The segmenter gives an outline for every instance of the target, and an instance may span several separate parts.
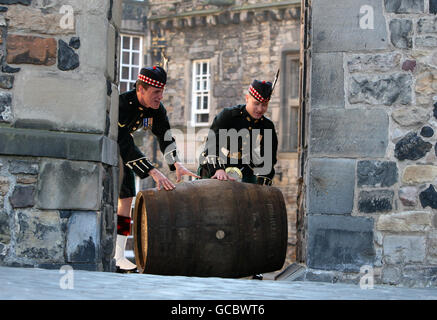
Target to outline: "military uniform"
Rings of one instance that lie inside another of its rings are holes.
[[[158,109],[147,108],[141,105],[137,98],[136,89],[124,93],[119,96],[119,106],[118,141],[120,152],[124,165],[124,173],[120,193],[120,198],[127,198],[135,196],[134,171],[140,178],[144,178],[148,176],[148,172],[155,167],[149,160],[138,148],[134,142],[132,133],[142,128],[151,130],[153,134],[157,137],[160,149],[171,171],[175,170],[174,163],[178,161],[175,141],[173,137],[169,136],[166,137],[166,133],[169,134],[170,126],[166,110],[162,102]]]
[[[272,185],[272,181],[275,174],[274,166],[277,161],[277,155],[278,141],[275,129],[274,123],[263,114],[267,111],[269,101],[279,75],[279,70],[273,83],[262,81],[254,80],[250,86],[247,93],[259,102],[246,98],[247,105],[238,105],[226,108],[219,113],[214,119],[209,132],[204,151],[200,154],[198,174],[203,178],[210,178],[215,175],[218,170],[225,170],[228,177],[232,177],[239,181],[264,185]],[[253,275],[253,279],[263,279],[262,274]],[[216,179],[223,179],[224,175],[219,174]]]
[[[216,136],[209,136],[205,146],[205,150],[201,154],[199,161],[200,165],[198,174],[204,178],[209,178],[213,176],[217,170],[235,167],[242,171],[242,182],[256,183],[270,185],[275,173],[274,166],[277,161],[276,155],[278,143],[274,125],[272,121],[264,116],[260,119],[253,119],[246,110],[245,105],[239,105],[226,108],[215,117],[211,127],[211,133],[213,132]],[[259,155],[260,159],[264,157],[265,142],[266,130],[271,130],[271,141],[267,141],[271,146],[272,155],[270,168],[261,175],[256,173],[258,168],[265,164],[255,160],[256,154],[253,154],[254,142],[259,142]],[[219,136],[221,129],[235,129],[238,134],[237,150],[233,150],[230,134],[227,137],[225,145],[221,144]]]
[[[132,134],[141,128],[150,129],[157,138],[162,152],[167,163],[172,171],[176,170],[174,163],[178,161],[175,140],[171,137],[170,126],[165,108],[161,102],[157,109],[145,107],[139,102],[137,93],[136,89],[123,93],[119,97],[118,145],[124,168],[122,181],[119,196],[120,199],[131,198],[136,195],[134,173],[142,179],[147,177],[154,166],[137,147],[134,142]],[[136,272],[136,266],[125,257],[125,250],[127,238],[130,234],[131,226],[131,217],[117,214],[117,236],[115,256],[117,272]],[[167,76],[165,70],[159,67],[150,67],[146,68],[142,68],[138,77],[138,85],[142,86],[142,82],[150,87],[161,88],[165,87]],[[149,94],[155,98],[154,93]]]

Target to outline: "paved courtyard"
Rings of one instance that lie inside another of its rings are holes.
[[[41,299],[58,300],[80,300],[84,299],[95,300],[107,299],[122,300],[136,299],[145,300],[393,300],[437,300],[437,288],[404,288],[375,285],[373,289],[362,290],[358,285],[316,282],[259,280],[187,277],[177,276],[164,276],[140,274],[123,274],[83,271],[69,269],[63,270],[48,270],[32,268],[20,268],[0,267],[0,299],[12,299],[37,300]]]

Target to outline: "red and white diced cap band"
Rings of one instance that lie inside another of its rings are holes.
[[[138,75],[138,79],[149,85],[154,86],[152,87],[162,88],[166,85],[165,84],[156,80],[150,78],[144,75],[140,74]]]
[[[257,100],[262,103],[269,101],[269,99],[266,99],[262,97],[260,93],[257,92],[255,88],[251,85],[250,84],[249,90],[250,94]]]

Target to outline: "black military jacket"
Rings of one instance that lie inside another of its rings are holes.
[[[239,105],[226,108],[215,117],[211,126],[210,134],[205,145],[205,149],[202,153],[199,160],[201,165],[206,165],[208,162],[208,158],[211,154],[211,150],[215,151],[215,155],[219,157],[218,162],[225,167],[233,167],[246,168],[243,170],[251,170],[257,175],[253,169],[265,165],[254,158],[252,151],[255,146],[254,141],[259,141],[259,155],[264,158],[264,152],[268,142],[271,153],[271,166],[264,166],[269,169],[264,173],[260,175],[268,178],[272,180],[275,173],[274,166],[277,161],[277,156],[278,140],[274,124],[271,120],[264,116],[260,119],[253,119],[246,110],[246,105]],[[230,135],[226,140],[226,145],[223,145],[224,139],[220,140],[220,129],[226,129],[230,133],[229,129],[234,129],[241,135],[237,137],[238,141],[233,141],[234,147],[233,149]],[[213,175],[217,169],[221,169],[219,164],[212,169],[209,165],[209,172]],[[270,133],[266,135],[266,129],[270,129]],[[213,131],[216,136],[210,136]],[[268,135],[272,139],[265,139]],[[238,149],[234,148],[238,144]],[[236,160],[239,163],[235,164]]]
[[[119,96],[119,106],[118,139],[120,154],[124,163],[146,157],[134,143],[132,133],[141,128],[147,129],[151,129],[152,133],[157,137],[161,151],[164,155],[172,150],[176,151],[176,146],[174,138],[170,135],[170,126],[165,107],[161,103],[158,109],[146,108],[139,103],[135,89],[124,93]],[[175,170],[173,163],[165,158],[170,167],[170,170]],[[169,135],[166,140],[166,133]]]

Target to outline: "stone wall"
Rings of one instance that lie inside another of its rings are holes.
[[[118,32],[121,22],[121,1],[11,0],[2,0],[0,4],[0,54],[1,62],[0,85],[0,265],[56,268],[68,263],[76,269],[101,270],[114,270],[113,257],[114,250],[117,198],[118,162],[116,141],[118,114]]]
[[[148,32],[147,27],[148,1],[126,0],[122,0],[122,10],[121,31],[122,33],[137,34],[145,36]]]
[[[304,249],[303,259],[309,268],[307,275],[311,279],[359,281],[360,267],[370,265],[376,282],[404,286],[435,286],[437,282],[436,236],[437,228],[436,156],[437,102],[437,29],[436,2],[432,0],[374,0],[362,1],[340,0],[331,1],[313,0],[311,6],[311,67],[307,74],[310,80],[307,135],[308,155],[305,162],[305,233],[300,234]]]
[[[211,98],[209,124],[223,108],[246,102],[244,98],[250,84],[255,79],[268,80],[273,81],[277,70],[281,65],[281,55],[286,50],[294,50],[299,53],[300,29],[300,1],[174,1],[170,3],[159,1],[149,1],[150,5],[147,25],[152,39],[158,36],[165,47],[164,51],[169,60],[168,79],[163,101],[166,107],[172,128],[176,129],[184,134],[176,137],[177,143],[184,156],[184,161],[189,169],[197,172],[198,160],[208,127],[193,127],[191,123],[191,96],[192,60],[209,59],[211,63]],[[295,260],[296,231],[297,153],[279,153],[274,185],[280,188],[286,200],[289,219],[289,252],[287,256],[287,264]],[[281,110],[280,96],[282,88],[280,79],[270,103],[267,116],[275,122],[277,131],[279,130]],[[150,150],[155,148],[150,133],[137,133],[137,140],[144,151],[158,166],[162,167],[162,154],[158,151],[153,156]],[[148,179],[141,182],[141,189],[153,186],[153,182]],[[162,170],[175,180],[165,165]],[[149,51],[153,50],[153,43],[149,43]]]

